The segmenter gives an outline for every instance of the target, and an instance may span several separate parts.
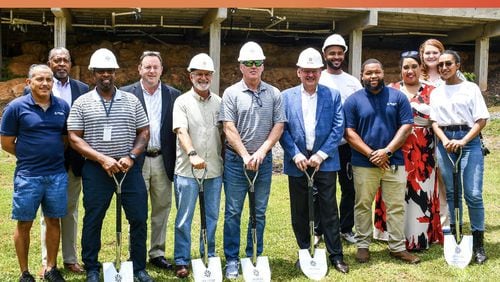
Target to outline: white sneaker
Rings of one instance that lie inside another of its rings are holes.
[[[352,244],[354,244],[358,241],[355,239],[355,235],[351,230],[350,232],[344,233],[340,233],[341,237],[344,239],[348,242]]]
[[[238,278],[239,274],[239,265],[238,261],[228,261],[226,264],[226,271],[225,275],[227,279],[234,279]]]

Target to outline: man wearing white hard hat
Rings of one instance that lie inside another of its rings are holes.
[[[222,125],[217,120],[220,109],[221,99],[217,94],[210,91],[214,66],[212,59],[206,53],[200,53],[193,57],[188,65],[189,77],[193,87],[189,91],[181,95],[175,102],[174,107],[173,130],[177,135],[177,160],[175,170],[175,195],[177,211],[175,226],[175,238],[174,257],[176,266],[175,270],[177,278],[186,278],[189,274],[188,266],[191,260],[191,225],[199,192],[199,188],[192,172],[192,168],[199,173],[195,177],[202,177],[204,168],[207,172],[206,177],[203,183],[204,187],[204,198],[208,243],[208,257],[215,257],[215,236],[220,206],[223,167],[221,154],[222,144]],[[200,254],[207,252],[204,248],[200,234]]]
[[[137,281],[146,282],[154,281],[146,272],[147,193],[140,167],[136,162],[139,155],[143,153],[149,139],[149,126],[147,117],[139,100],[133,94],[118,90],[114,84],[115,80],[115,72],[119,67],[113,53],[109,49],[101,48],[94,52],[90,59],[89,69],[92,73],[96,88],[79,97],[74,103],[67,122],[70,145],[86,159],[82,170],[83,202],[85,213],[83,220],[82,241],[82,257],[87,274],[87,282],[98,282],[101,265],[97,258],[101,247],[101,233],[103,221],[116,188],[113,175],[120,180],[124,177],[122,185],[122,203],[129,224],[130,258],[133,262],[134,276]]]
[[[325,242],[331,263],[338,272],[346,273],[350,270],[344,262],[339,229],[339,221],[336,198],[336,173],[340,168],[338,148],[344,132],[344,121],[340,95],[338,91],[319,84],[323,63],[321,54],[313,48],[308,48],[301,52],[297,64],[297,74],[301,82],[298,86],[286,90],[282,93],[287,121],[280,142],[284,151],[284,173],[288,175],[292,224],[297,243],[301,249],[307,249],[315,242],[310,241],[308,210],[308,181],[304,171],[306,171],[311,175],[313,171],[317,170],[314,177],[314,185],[317,189],[316,199],[319,203],[321,226],[324,234]]]
[[[327,67],[322,73],[319,83],[329,87],[340,90],[342,104],[348,96],[362,88],[360,80],[342,70],[343,63],[345,59],[345,55],[348,50],[348,48],[343,37],[338,34],[333,34],[326,39],[322,48],[323,53],[323,57],[326,62]],[[351,156],[351,148],[344,138],[339,145],[340,166],[340,170],[338,174],[339,183],[341,188],[341,198],[339,206],[340,218],[340,228],[341,236],[348,242],[352,244],[356,243],[355,235],[352,230],[354,226],[354,204],[355,196],[352,172],[352,167],[350,162]]]
[[[158,268],[171,270],[174,266],[165,258],[166,244],[166,230],[172,202],[172,184],[174,176],[176,137],[172,130],[172,116],[174,100],[180,95],[180,91],[162,82],[160,78],[163,72],[162,58],[160,52],[154,51],[144,51],[141,56],[138,70],[141,77],[140,81],[119,89],[132,93],[139,99],[149,119],[150,133],[150,138],[145,153],[138,157],[138,163],[142,168],[142,172],[150,198],[151,213],[150,218],[151,229],[150,234],[149,262]]]
[[[230,279],[238,278],[239,272],[239,260],[241,215],[249,184],[243,170],[258,172],[255,184],[255,200],[257,231],[257,256],[263,252],[263,239],[265,223],[265,214],[270,192],[272,169],[272,158],[271,149],[281,136],[286,119],[284,113],[281,96],[279,90],[271,85],[262,81],[261,76],[264,69],[265,56],[260,45],[251,41],[244,44],[240,50],[238,59],[240,71],[244,74],[242,80],[228,87],[223,94],[219,121],[223,122],[226,144],[223,181],[226,200],[225,208],[224,237],[224,249],[226,260],[226,277]],[[250,223],[247,232],[246,256],[251,258],[253,249]],[[255,175],[251,172],[250,177]]]

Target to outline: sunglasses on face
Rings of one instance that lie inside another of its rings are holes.
[[[446,61],[444,62],[439,62],[437,65],[438,68],[443,68],[444,66],[449,67],[453,65],[455,63],[451,61]]]
[[[257,67],[259,67],[263,65],[264,61],[262,60],[255,60],[251,61],[243,61],[240,63],[247,67],[252,67],[254,65]]]
[[[418,51],[404,51],[406,52],[402,52],[400,56],[401,58],[408,57],[414,57],[419,55]]]

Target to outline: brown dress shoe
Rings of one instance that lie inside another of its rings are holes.
[[[86,273],[83,267],[78,263],[64,263],[64,268],[69,271],[73,273],[80,274]]]
[[[189,270],[187,266],[185,265],[176,265],[175,268],[175,272],[177,277],[180,278],[186,278],[189,274]]]
[[[367,248],[359,248],[357,249],[356,260],[361,263],[365,263],[369,261],[370,260],[370,256],[369,249]]]
[[[390,255],[395,258],[401,260],[410,264],[416,264],[420,262],[420,258],[418,256],[414,255],[407,251],[402,251],[398,252],[390,252]]]

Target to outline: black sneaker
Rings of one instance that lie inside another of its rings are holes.
[[[19,282],[35,282],[35,278],[28,272],[30,271],[24,271],[19,279]]]
[[[50,271],[46,271],[44,275],[44,280],[50,281],[53,282],[64,282],[66,281],[62,276],[58,269],[55,267],[53,267]]]

